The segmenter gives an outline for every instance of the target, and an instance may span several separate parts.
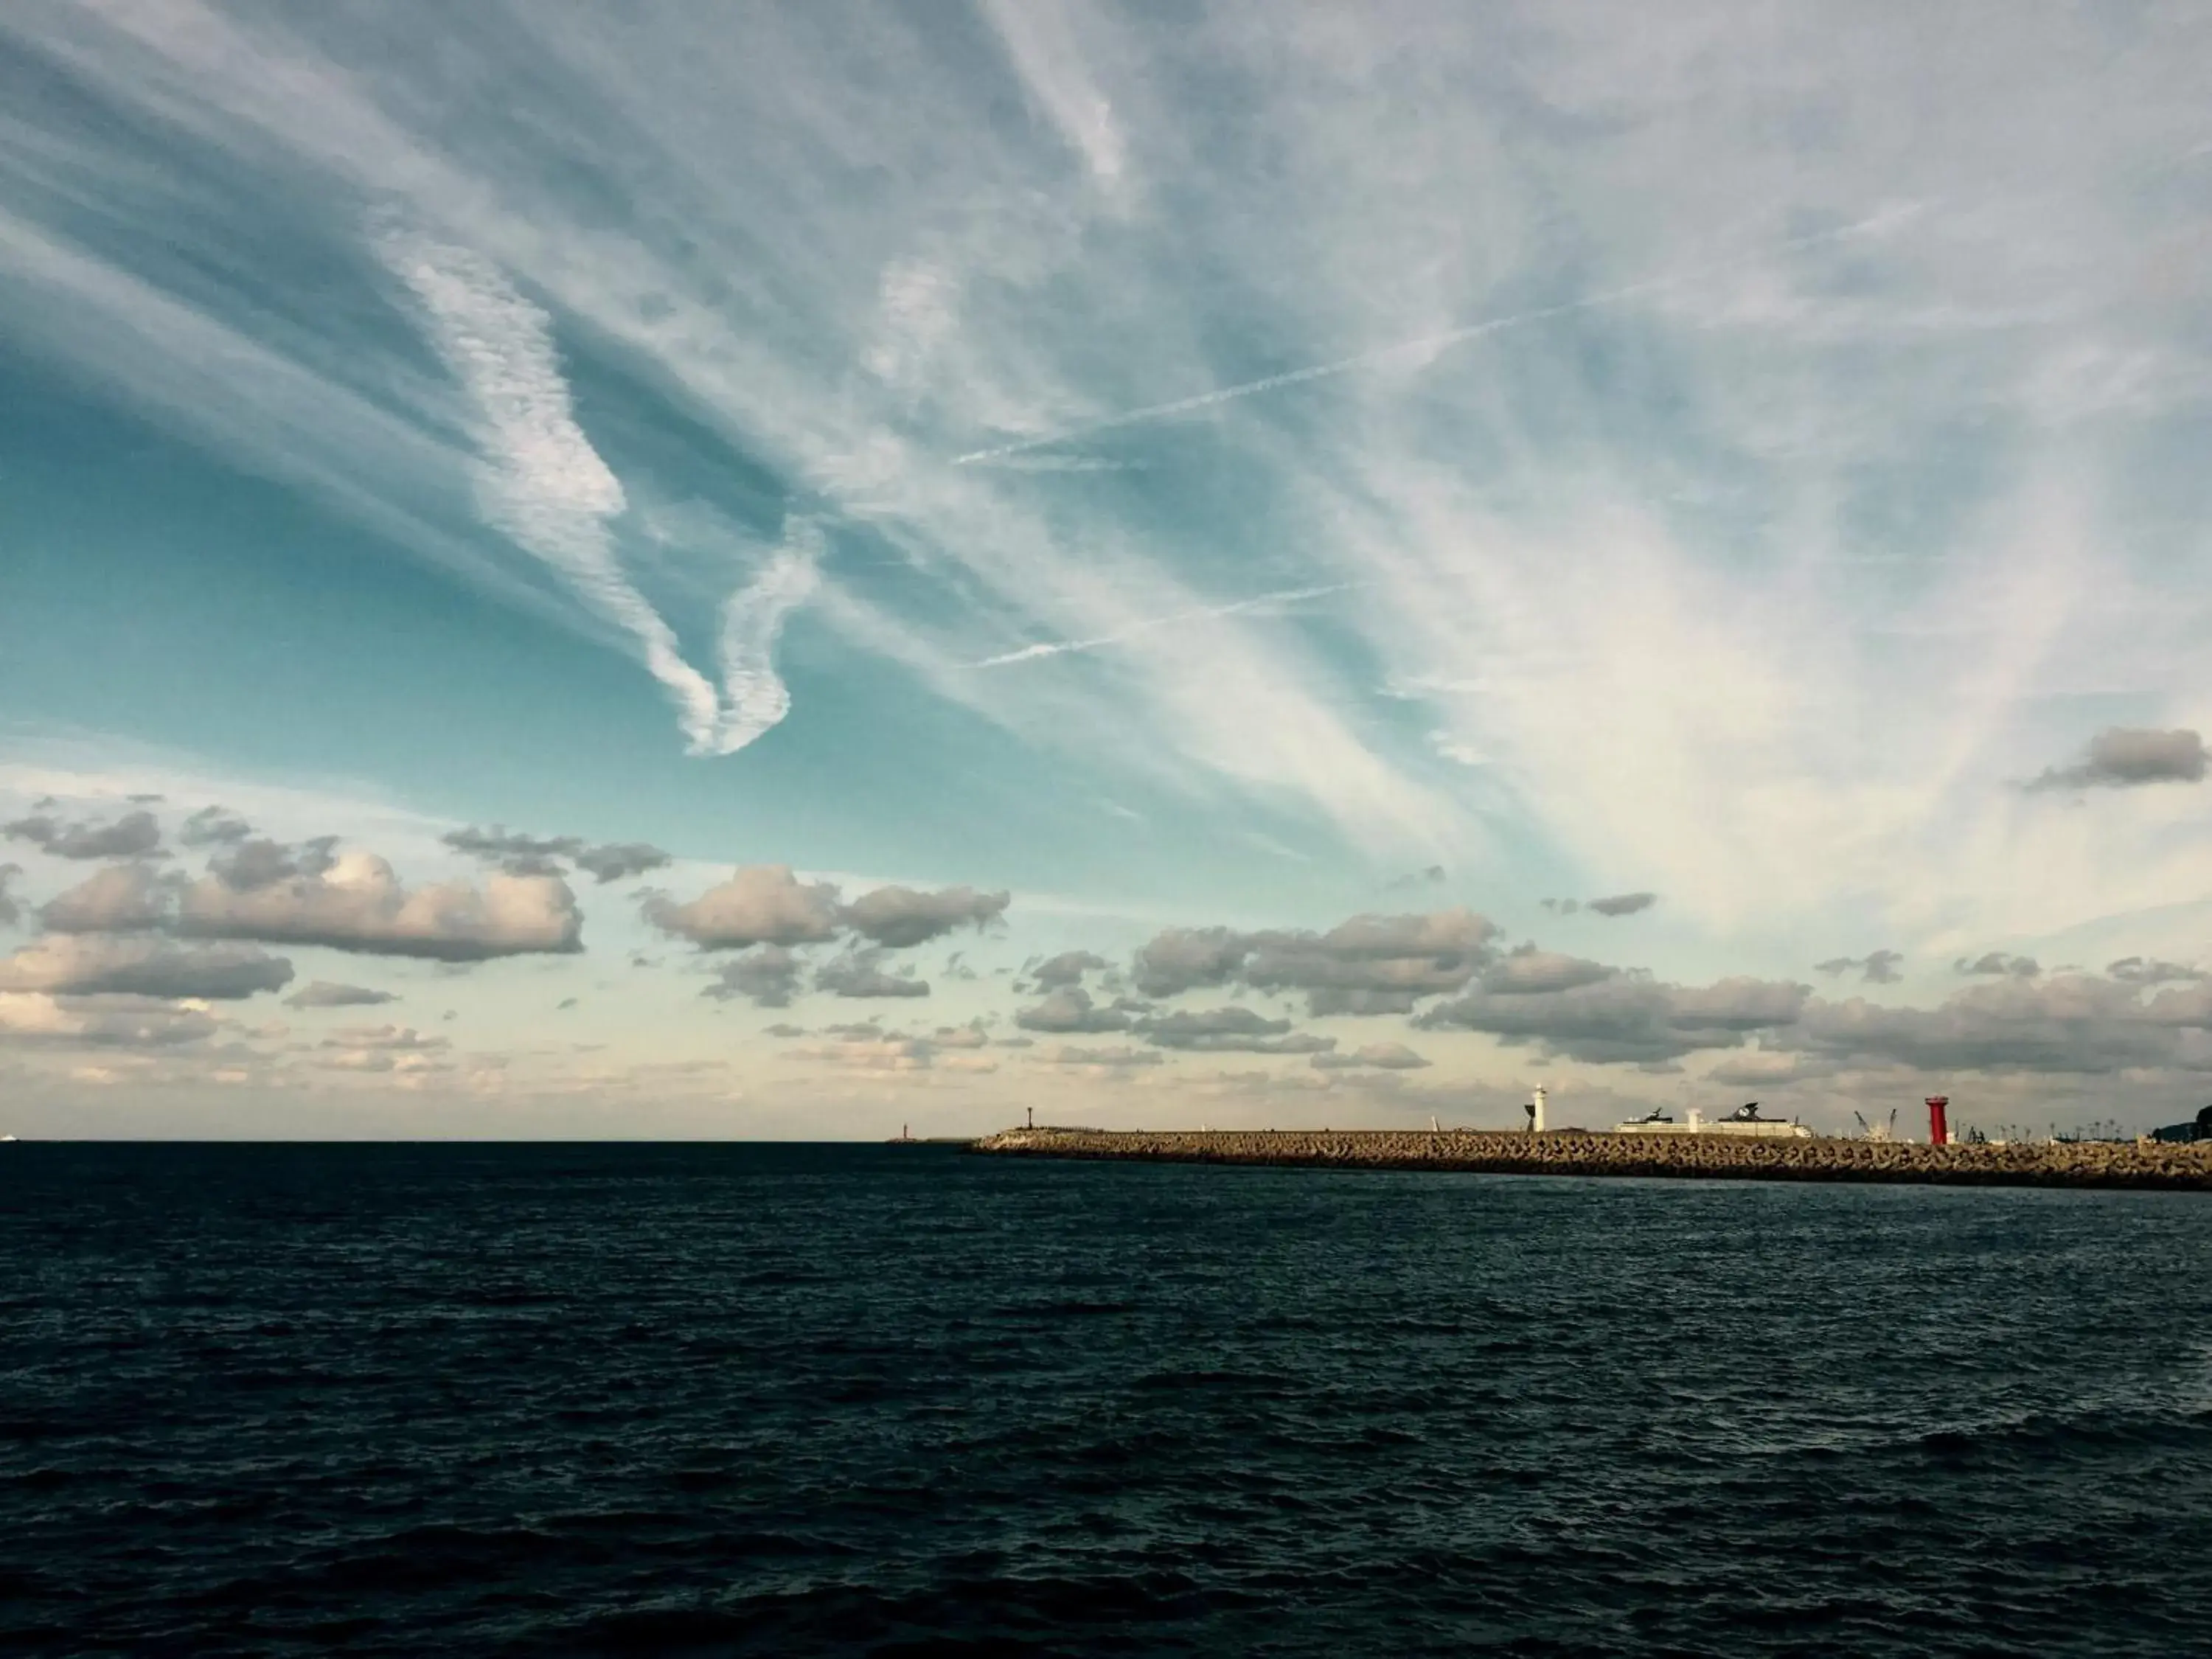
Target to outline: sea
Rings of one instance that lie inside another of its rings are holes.
[[[0,1147],[0,1650],[13,1654],[356,1654],[2184,1655],[2212,1652],[2212,1200],[2193,1194],[2012,1191],[1207,1168],[994,1159],[937,1146],[23,1145]]]

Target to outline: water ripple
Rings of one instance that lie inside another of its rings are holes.
[[[28,1652],[417,1653],[1348,1653],[1995,1655],[2185,1653],[2212,1626],[2212,1207],[2200,1195],[1659,1184],[977,1160],[925,1148],[113,1148],[10,1147],[0,1224],[0,1648]]]

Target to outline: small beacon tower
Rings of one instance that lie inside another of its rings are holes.
[[[1926,1097],[1924,1103],[1929,1113],[1929,1141],[1932,1146],[1944,1146],[1948,1144],[1947,1110],[1949,1102],[1946,1095]]]
[[[1546,1127],[1546,1090],[1540,1085],[1533,1090],[1531,1101],[1524,1105],[1524,1111],[1528,1114],[1529,1133],[1542,1133]]]

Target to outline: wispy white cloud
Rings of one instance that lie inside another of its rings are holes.
[[[999,470],[1030,474],[1138,472],[1152,470],[1149,463],[1140,460],[1092,456],[1024,452],[990,458],[969,457],[963,464],[986,465]]]
[[[953,459],[957,465],[1003,462],[1041,449],[1106,432],[1198,412],[1258,395],[1395,363],[1424,368],[1444,350],[1510,331],[1548,322],[1591,310],[1647,299],[1672,288],[1686,287],[1737,268],[1737,259],[1670,272],[1599,293],[1397,342],[1351,356],[1091,420],[1068,428],[960,455]],[[1875,234],[1916,216],[1921,204],[1900,203],[1839,228],[1786,239],[1757,252],[1772,254],[1813,247],[1847,238]]]
[[[716,688],[686,661],[674,630],[641,596],[622,568],[611,524],[628,506],[622,485],[578,425],[546,312],[521,294],[498,268],[472,251],[410,230],[380,225],[372,238],[380,255],[416,297],[438,351],[474,399],[483,459],[477,476],[479,496],[489,520],[558,571],[588,606],[632,638],[647,669],[668,690],[693,753],[724,753],[740,747],[781,719],[789,705],[780,682],[761,668],[776,622],[797,594],[763,606],[732,601],[723,635],[726,659],[736,654],[731,676],[735,719],[726,724]],[[779,564],[763,580],[789,586],[786,568]]]
[[[823,538],[817,526],[804,520],[793,524],[785,544],[757,575],[731,594],[723,607],[720,648],[724,704],[716,720],[711,746],[719,753],[734,753],[781,722],[790,710],[791,693],[775,667],[774,648],[786,619],[812,594],[817,581]]]
[[[309,179],[342,200],[394,201],[438,245],[465,248],[618,378],[649,389],[824,538],[824,552],[706,583],[728,637],[715,711],[672,668],[694,738],[755,732],[787,697],[768,658],[787,594],[809,581],[826,642],[1154,799],[1243,821],[1255,803],[1308,817],[1359,848],[1448,846],[1455,870],[1501,847],[1538,849],[1555,891],[1650,881],[1681,949],[1769,939],[1850,909],[1929,961],[1962,941],[2079,927],[2212,879],[2201,839],[2155,791],[2069,809],[2002,789],[2112,726],[2204,729],[2212,698],[2195,639],[2211,621],[2202,485],[2173,460],[2205,398],[2203,216],[2173,163],[2200,142],[2204,22],[2148,13],[2109,39],[2086,14],[1978,9],[1936,39],[1875,13],[1837,20],[1692,3],[1632,32],[1605,8],[1513,12],[1511,52],[1448,10],[1199,9],[1172,33],[1133,13],[1006,5],[991,13],[1000,52],[967,55],[903,16],[854,31],[830,7],[763,15],[739,46],[676,24],[540,8],[495,18],[427,64],[399,21],[270,21],[184,5],[13,13],[0,27],[245,179]],[[459,471],[434,398],[375,351],[374,397],[286,335],[94,253],[45,196],[0,202],[32,241],[64,355],[228,443],[368,497],[397,526],[408,496],[346,477],[347,441],[374,441],[373,472],[419,481]],[[81,135],[35,158],[94,199],[185,187],[118,143]],[[1210,595],[1337,589],[1341,603],[1291,619],[1221,607]],[[1024,476],[1079,464],[1155,468],[1158,489]],[[590,493],[564,500],[563,535],[617,522]],[[499,568],[434,513],[410,535]],[[1112,456],[1071,457],[1054,447],[1111,429]],[[1414,690],[1424,708],[1377,708],[1376,684]],[[237,344],[234,390],[200,366]],[[1075,654],[1062,672],[1009,676],[1015,663]],[[1016,94],[1035,119],[979,119]],[[94,337],[129,315],[128,350]],[[455,100],[448,73],[498,94]]]
[[[1040,642],[981,659],[972,665],[979,669],[992,668],[1122,644],[1140,635],[1186,623],[1240,615],[1347,591],[1359,583],[1344,582],[1315,586],[1279,590],[1222,605],[1201,606],[1133,623],[1115,633],[1093,639]]]
[[[471,100],[483,118],[447,125],[405,71],[404,42],[340,54],[316,48],[317,28],[268,30],[187,3],[157,16],[124,10],[40,27],[36,42],[118,100],[159,117],[251,173],[282,161],[333,178],[346,194],[402,206],[426,235],[484,259],[518,291],[675,398],[750,461],[890,540],[944,599],[965,601],[964,623],[898,616],[893,654],[942,693],[1034,740],[1180,775],[1186,789],[1254,791],[1334,822],[1361,842],[1428,843],[1454,834],[1449,805],[1361,741],[1330,666],[1297,641],[1215,626],[1203,654],[1150,653],[1107,697],[1079,690],[1013,700],[960,682],[983,638],[1019,631],[1090,640],[1200,602],[1161,549],[1129,527],[1079,528],[970,468],[948,473],[915,425],[1018,428],[1031,388],[1056,385],[1049,354],[1009,347],[1006,322],[970,330],[976,283],[994,293],[1066,279],[1081,252],[1080,213],[1023,193],[1037,157],[981,129],[923,114],[936,101],[968,107],[969,70],[934,58],[917,25],[818,35],[811,21],[771,19],[747,40],[747,102],[732,104],[720,46],[669,27],[606,32],[585,14],[508,20],[577,78],[576,118],[592,118],[594,176],[619,178],[631,219],[621,235],[579,214],[569,162],[511,142],[496,100]],[[852,216],[809,179],[823,157],[786,150],[864,131],[888,137],[887,119],[901,130],[890,149],[923,155],[971,203],[983,179],[1003,185],[982,213],[927,222],[953,200],[921,192],[890,214]],[[822,343],[878,338],[899,333],[896,384],[825,372]],[[878,63],[912,102],[896,110],[828,70],[825,52]],[[695,734],[704,729],[704,702],[674,662],[662,661]],[[732,170],[707,157],[783,155],[789,163]],[[959,296],[962,329],[946,334],[933,322],[947,296]],[[860,594],[833,614],[851,622],[880,602]],[[1109,151],[1086,151],[1110,174]]]
[[[1084,161],[1096,182],[1110,189],[1121,182],[1127,161],[1126,144],[1110,103],[1086,73],[1073,24],[1080,15],[1076,8],[1048,0],[1044,3],[1024,3],[1022,0],[982,0],[982,10],[1005,44],[1030,101]]]

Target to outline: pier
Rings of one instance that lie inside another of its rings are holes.
[[[1668,1137],[1570,1131],[1542,1133],[1463,1130],[1114,1131],[1041,1127],[1010,1129],[970,1143],[973,1152],[989,1156],[1358,1170],[1431,1170],[1497,1174],[2109,1188],[2167,1188],[2212,1192],[2212,1144],[2172,1145],[2153,1141],[1930,1145],[1837,1138],[1770,1139],[1684,1134]]]

